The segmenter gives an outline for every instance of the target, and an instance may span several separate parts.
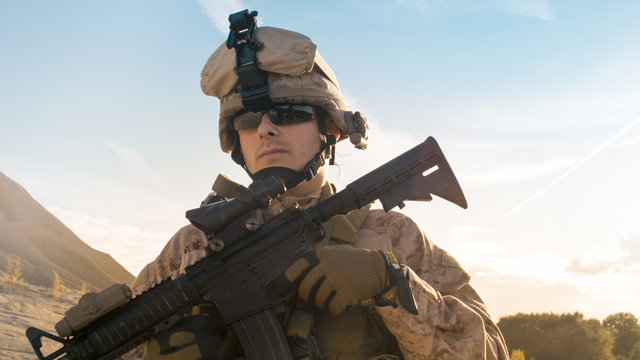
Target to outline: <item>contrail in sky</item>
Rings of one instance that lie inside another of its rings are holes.
[[[223,34],[227,35],[229,31],[229,25],[228,18],[229,14],[248,8],[246,7],[242,0],[197,0],[205,13],[213,23],[214,27]]]
[[[548,185],[533,195],[523,202],[507,212],[498,219],[501,220],[510,215],[516,211],[537,198],[549,189],[554,186],[576,169],[592,158],[594,156],[606,148],[620,137],[629,131],[640,122],[640,115],[612,136],[590,153],[575,164],[556,179]]]

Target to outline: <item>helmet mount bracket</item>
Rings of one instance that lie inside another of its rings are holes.
[[[236,72],[238,76],[241,89],[241,95],[244,108],[250,111],[258,111],[272,107],[272,102],[268,92],[268,83],[267,72],[258,68],[258,64],[256,52],[264,45],[256,40],[254,34],[256,27],[256,21],[257,11],[250,12],[246,9],[229,15],[230,31],[226,43],[228,49],[234,48],[236,53]]]

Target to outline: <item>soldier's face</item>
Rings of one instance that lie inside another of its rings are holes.
[[[319,132],[317,121],[309,121],[286,125],[274,125],[266,114],[264,114],[258,127],[254,129],[240,130],[238,132],[242,153],[249,172],[254,173],[268,167],[286,167],[300,172],[305,165],[319,151],[321,144],[321,136]]]

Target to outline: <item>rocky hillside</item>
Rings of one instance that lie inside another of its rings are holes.
[[[24,188],[0,172],[0,269],[7,270],[9,261],[13,262],[19,258],[22,277],[28,283],[46,287],[52,286],[56,272],[62,280],[65,286],[71,289],[79,289],[84,285],[91,290],[100,290],[116,282],[131,284],[134,277],[108,254],[95,250],[81,240],[68,228],[28,194]]]

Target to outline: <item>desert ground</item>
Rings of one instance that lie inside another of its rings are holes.
[[[61,292],[59,298],[55,298],[51,288],[32,285],[27,283],[13,284],[5,280],[4,272],[0,270],[0,360],[20,360],[25,359],[34,360],[36,356],[25,334],[26,329],[31,326],[41,329],[56,335],[54,325],[63,317],[66,310],[76,304],[81,295],[81,291],[65,289]],[[43,354],[47,355],[58,349],[60,346],[46,339],[43,343]],[[142,358],[142,348],[123,356],[121,360],[137,360]]]
[[[0,322],[0,359],[34,359],[36,356],[24,333],[28,327],[33,326],[55,334],[54,327],[55,323],[63,317],[66,310],[75,304],[81,295],[79,291],[64,289],[57,300],[53,295],[52,289],[24,283],[13,284],[4,280],[4,274],[0,272]],[[45,341],[45,353],[49,348]]]

